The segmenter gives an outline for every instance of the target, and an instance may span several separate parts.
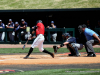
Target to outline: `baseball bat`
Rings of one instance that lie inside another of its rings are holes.
[[[22,48],[24,50],[25,47],[28,42],[28,39]]]

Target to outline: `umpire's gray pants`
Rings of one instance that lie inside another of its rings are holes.
[[[99,44],[93,40],[90,40],[86,42],[85,46],[87,53],[89,52],[93,52],[94,53],[93,45]]]

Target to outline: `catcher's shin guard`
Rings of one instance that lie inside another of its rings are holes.
[[[78,49],[75,45],[75,44],[72,43],[71,46],[75,52],[76,54],[76,56],[80,56],[79,51],[78,53]]]
[[[68,56],[72,55],[71,56],[77,55],[76,54],[72,48],[73,47],[68,46],[70,45],[68,43],[67,47],[71,54]]]

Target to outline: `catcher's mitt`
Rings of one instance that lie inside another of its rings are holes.
[[[53,46],[54,52],[56,53],[58,49],[58,47],[57,46]]]

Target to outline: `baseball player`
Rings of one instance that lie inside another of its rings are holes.
[[[57,34],[57,32],[55,31],[53,32],[51,32],[51,37],[53,40],[53,42],[56,42]],[[56,29],[57,27],[58,26],[54,25],[54,21],[51,21],[51,27],[49,26],[46,27],[49,29]]]
[[[64,43],[59,46],[53,46],[55,54],[57,51],[57,50],[65,45],[66,45],[69,50],[69,51],[72,53],[68,55],[71,56],[80,56],[80,53],[77,51],[83,49],[83,44],[81,44],[77,43],[77,39],[74,37],[70,37],[72,36],[68,33],[64,33],[62,36],[64,40],[66,40]]]
[[[15,34],[15,42],[18,42],[18,36],[19,38],[18,34],[19,32],[18,31],[20,28],[20,26],[18,22],[15,22],[14,30]]]
[[[13,24],[12,19],[9,19],[9,22],[6,26],[6,28],[14,28],[14,22]],[[11,42],[14,42],[14,38],[13,31],[10,31],[9,33],[9,37]]]
[[[87,28],[85,24],[81,25],[78,26],[79,32],[84,34],[86,39],[86,42],[84,43],[85,47],[86,50],[88,55],[86,56],[92,57],[96,57],[96,55],[93,48],[93,45],[99,44],[100,42],[100,37],[97,33],[92,30],[88,28]]]
[[[36,31],[36,33],[36,38],[31,46],[31,47],[27,55],[25,55],[27,56],[23,58],[26,59],[27,59],[32,52],[35,47],[38,46],[39,47],[39,51],[50,54],[54,59],[54,53],[48,52],[47,50],[43,49],[43,45],[44,39],[45,28],[41,20],[39,20],[38,19],[37,24],[35,28],[32,32],[33,35]],[[31,37],[27,39],[30,40],[34,38],[35,38],[35,37]]]
[[[4,41],[5,33],[6,32],[0,32],[0,41]],[[3,24],[1,19],[0,22],[0,29],[5,28],[4,22]]]
[[[28,25],[27,21],[26,23],[24,19],[21,19],[20,28],[22,29],[26,29],[26,28]],[[21,31],[21,35],[22,39],[27,40],[28,38],[28,34],[31,34],[29,32]]]

